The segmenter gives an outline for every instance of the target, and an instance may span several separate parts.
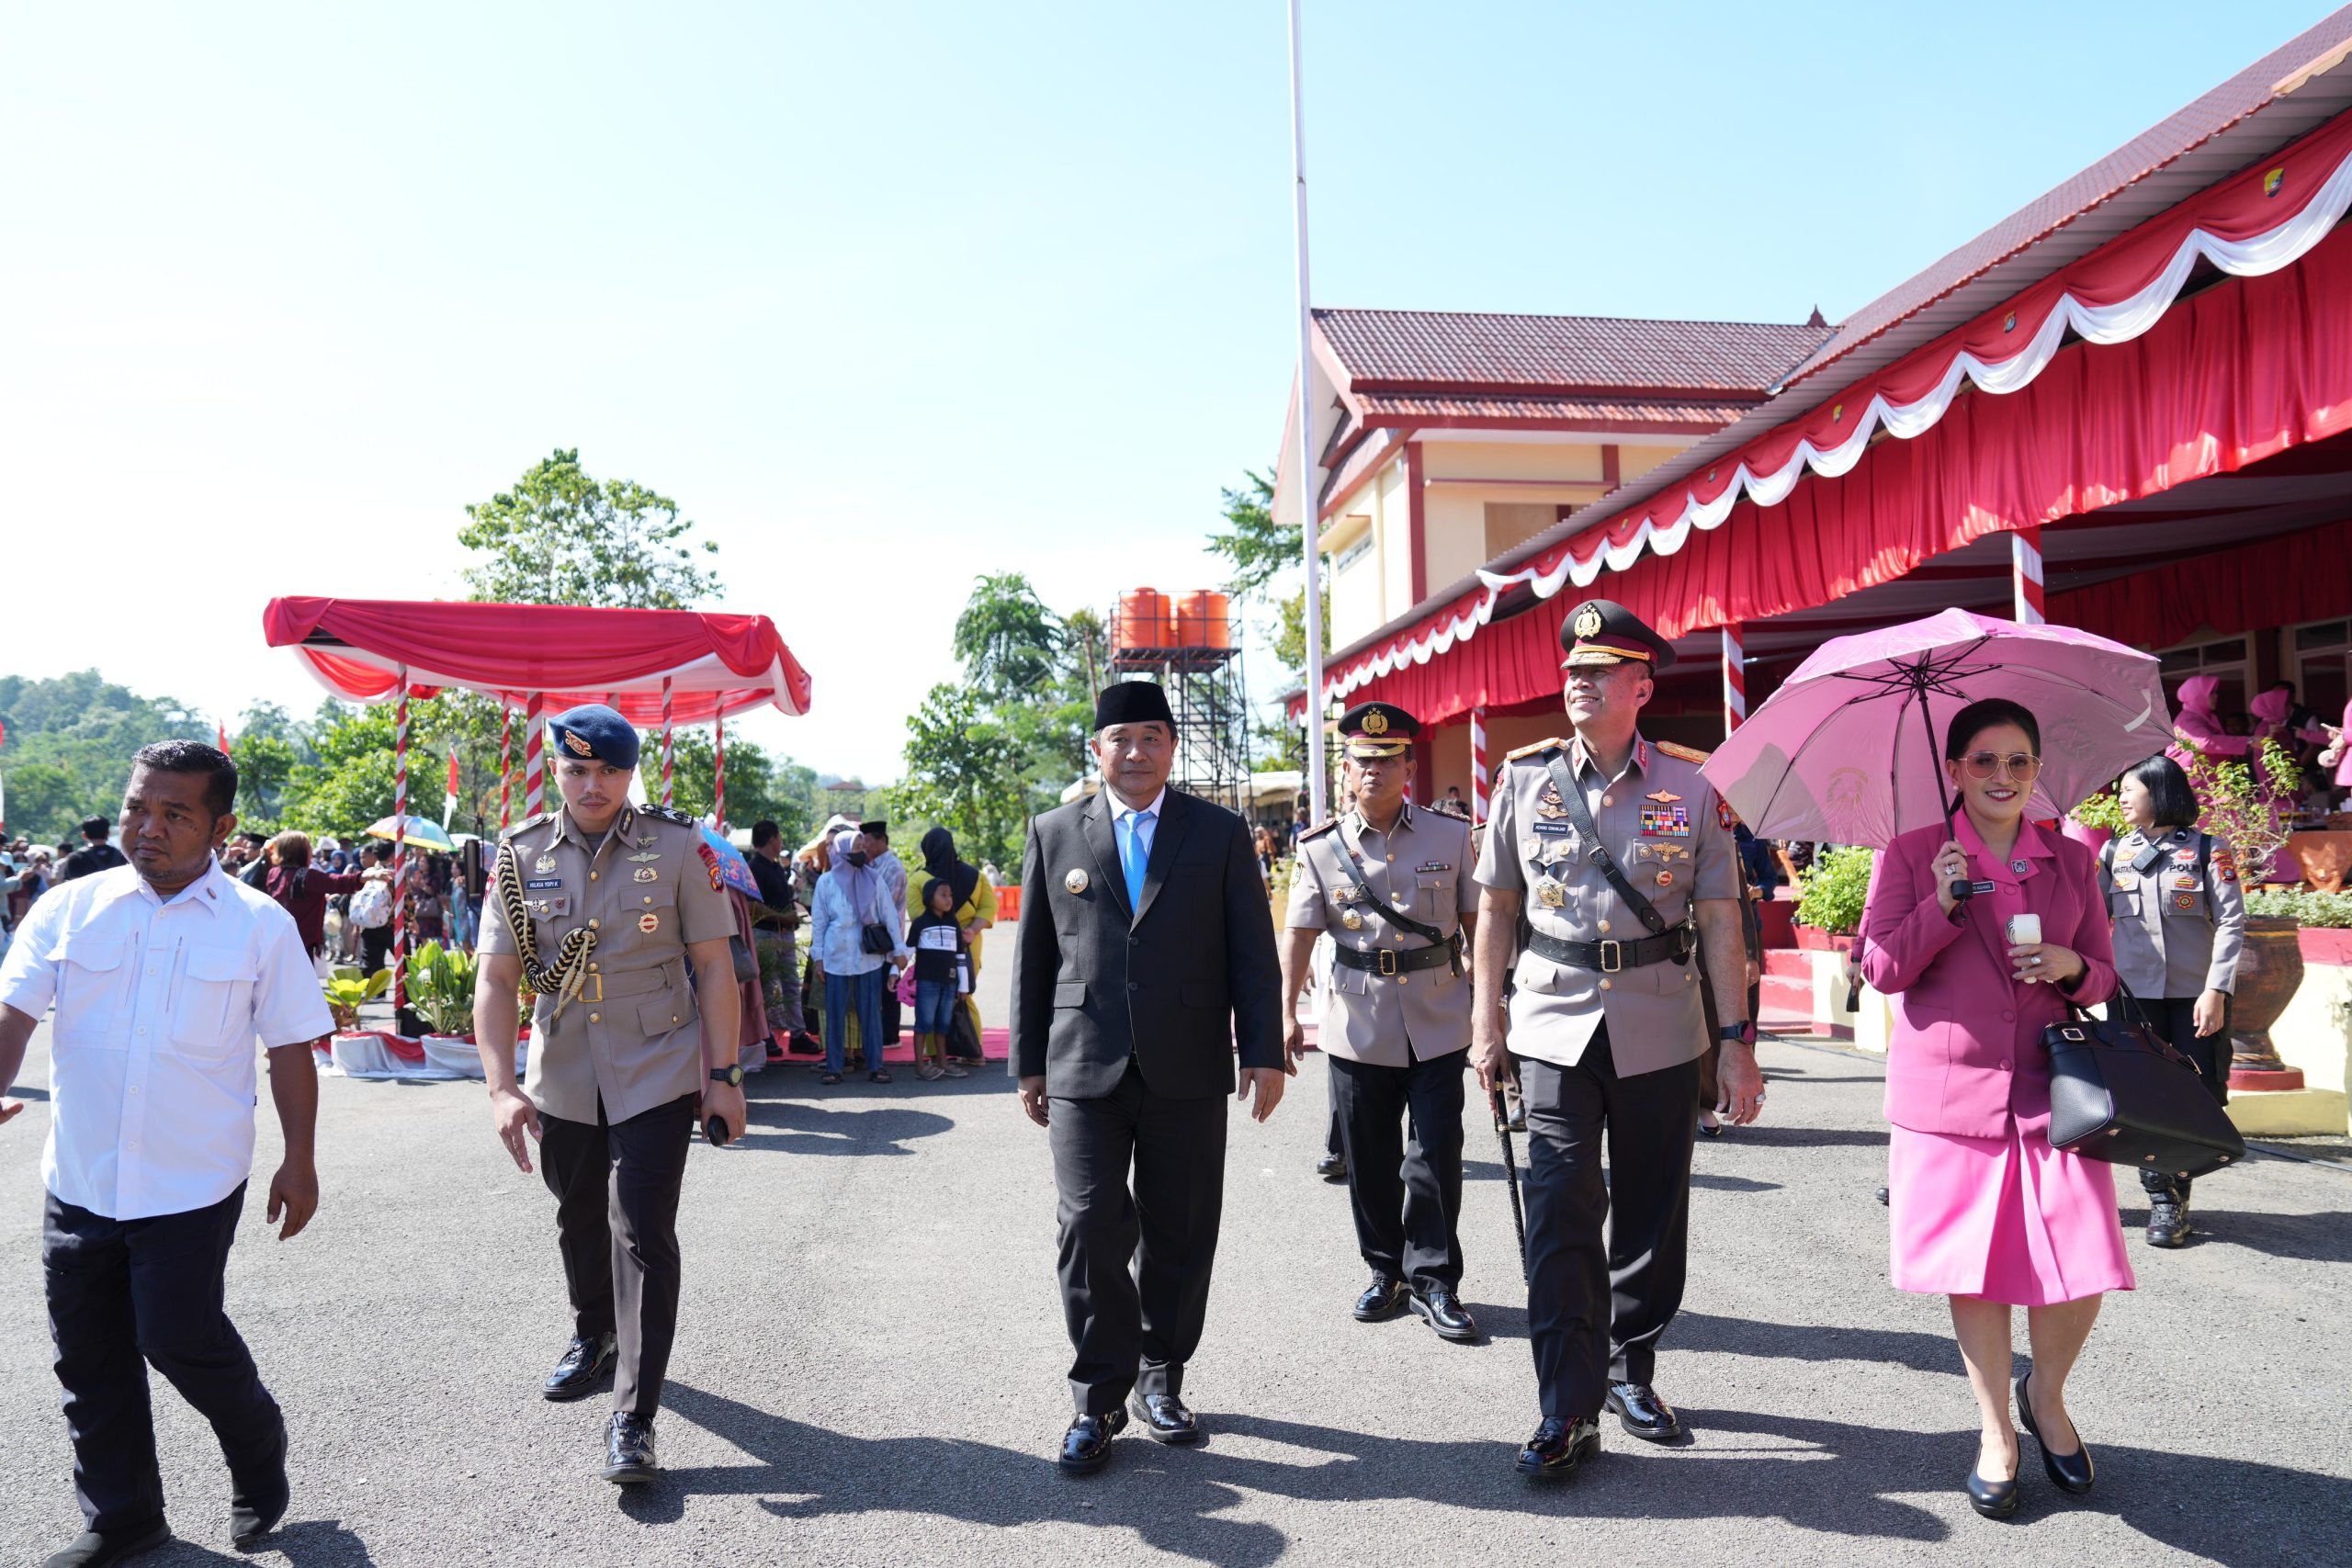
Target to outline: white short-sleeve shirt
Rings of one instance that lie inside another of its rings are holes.
[[[51,1128],[42,1168],[47,1188],[62,1201],[119,1221],[180,1213],[220,1202],[248,1178],[254,1155],[256,1093],[255,1041],[273,1048],[318,1039],[334,1028],[313,969],[291,918],[272,898],[222,873],[216,862],[190,886],[164,901],[127,864],[60,885],[34,905],[0,969],[0,1002],[37,1020],[51,1003]]]

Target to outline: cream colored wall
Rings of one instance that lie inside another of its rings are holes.
[[[1465,804],[1473,798],[1470,761],[1469,727],[1466,721],[1448,723],[1433,731],[1424,729],[1422,738],[1430,753],[1433,773],[1430,804],[1442,799],[1449,785],[1458,788]]]
[[[1428,590],[1434,594],[1486,564],[1484,504],[1476,495],[1457,487],[1432,486],[1425,489],[1425,553]]]
[[[1681,445],[1667,446],[1620,446],[1620,483],[1626,483],[1655,468],[1684,448]]]
[[[1380,552],[1376,539],[1372,548],[1343,569],[1332,569],[1327,579],[1332,626],[1332,648],[1340,648],[1376,628],[1384,620],[1380,607]],[[1337,553],[1344,556],[1352,546],[1352,540]]]
[[[1413,604],[1408,464],[1402,454],[1374,481],[1377,497],[1375,517],[1381,531],[1383,603],[1380,622],[1400,615]]]

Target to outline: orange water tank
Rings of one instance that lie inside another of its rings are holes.
[[[1176,596],[1175,627],[1178,645],[1188,648],[1222,649],[1232,646],[1228,599],[1225,593],[1199,589]]]
[[[1171,646],[1168,598],[1152,587],[1124,591],[1118,598],[1113,630],[1113,646],[1117,649],[1157,649]]]

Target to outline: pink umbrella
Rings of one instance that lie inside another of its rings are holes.
[[[2171,728],[2154,657],[2076,628],[2007,622],[1954,608],[1928,618],[1826,642],[1712,756],[1702,771],[1758,836],[1883,847],[1897,834],[1949,818],[1951,809],[1942,763],[1944,727],[1967,703],[2004,697],[2026,706],[2039,721],[2043,767],[2029,812],[2035,818],[2056,817],[2166,745]]]

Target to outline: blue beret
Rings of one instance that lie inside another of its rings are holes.
[[[578,760],[595,759],[622,769],[635,769],[639,756],[639,739],[636,730],[619,712],[604,704],[587,704],[568,710],[548,721],[556,755]]]

